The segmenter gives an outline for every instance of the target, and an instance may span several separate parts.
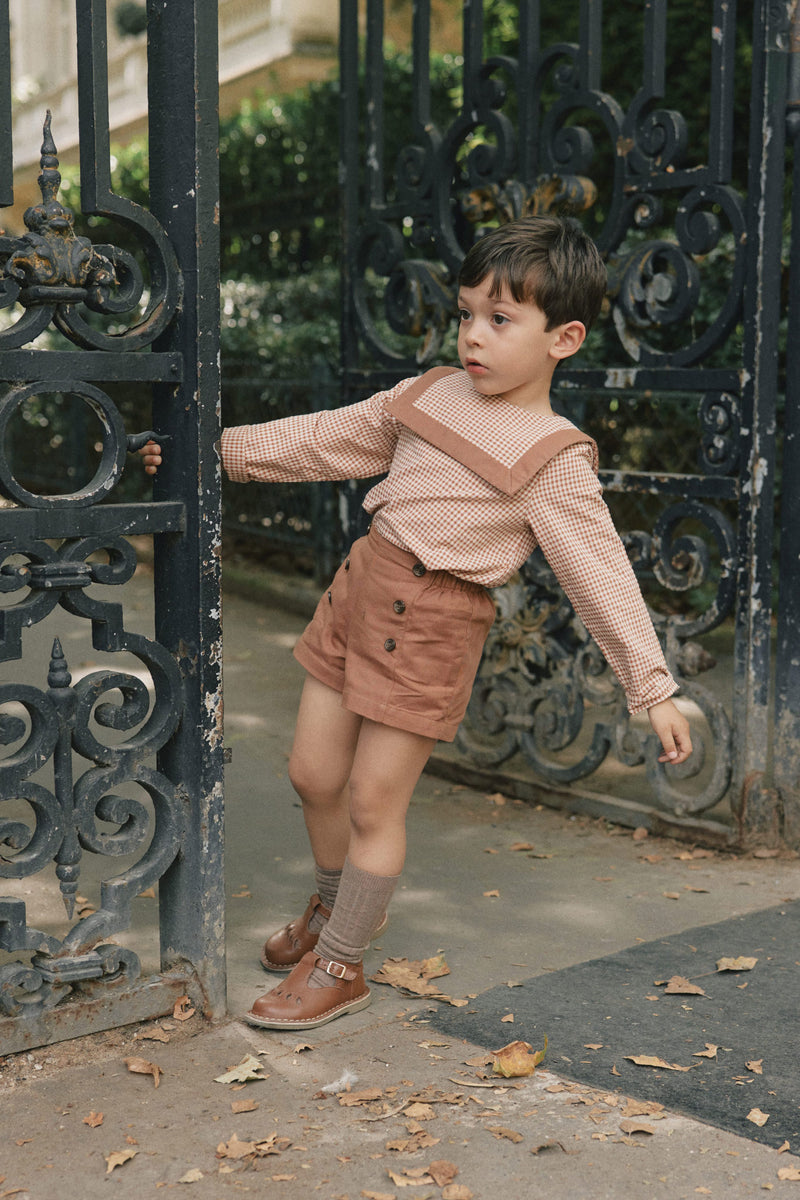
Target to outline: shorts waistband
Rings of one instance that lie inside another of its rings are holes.
[[[467,580],[462,579],[445,570],[428,568],[412,553],[387,540],[371,526],[368,533],[369,544],[376,553],[419,578],[425,578],[436,586],[452,590],[459,590],[470,593],[486,593],[487,589],[483,585]]]

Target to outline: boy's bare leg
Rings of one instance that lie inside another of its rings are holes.
[[[433,739],[363,719],[350,775],[350,839],[348,855],[354,866],[376,875],[395,876],[402,872],[406,849],[406,813],[415,787],[435,744]]]
[[[358,742],[362,718],[342,707],[340,693],[307,674],[299,707],[294,742],[289,764],[289,777],[302,802],[304,818],[315,863],[326,870],[342,870],[350,840],[349,787],[348,782]]]

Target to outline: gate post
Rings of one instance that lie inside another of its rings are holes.
[[[217,448],[220,427],[217,6],[200,0],[148,0],[151,207],[170,239],[184,277],[184,299],[176,320],[156,347],[179,352],[184,362],[183,380],[175,387],[163,383],[155,390],[153,422],[165,443],[164,462],[155,481],[155,499],[177,495],[187,498],[185,535],[158,534],[155,547],[156,638],[179,662],[185,689],[185,720],[160,755],[161,768],[170,778],[183,781],[186,827],[182,848],[160,883],[162,964],[193,963],[203,983],[207,1016],[221,1013],[226,1006],[224,938],[222,660],[220,612],[220,472]]]
[[[775,704],[774,778],[781,797],[784,823],[783,835],[789,846],[800,847],[800,440],[800,363],[796,352],[789,352],[788,348],[797,346],[800,335],[800,8],[795,5],[792,17],[786,123],[787,136],[793,148],[792,213],[792,239],[790,261],[790,287],[786,341],[786,390],[782,484],[781,536],[779,566],[780,592],[779,599]]]
[[[771,640],[774,478],[782,221],[785,151],[784,131],[787,66],[787,11],[765,0],[755,5],[747,205],[748,251],[744,303],[742,427],[751,429],[750,454],[742,469],[738,566],[735,662],[737,686],[733,703],[735,750],[732,800],[744,842],[776,838],[781,833],[776,796],[765,784],[769,767],[770,725]]]

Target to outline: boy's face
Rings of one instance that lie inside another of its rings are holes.
[[[459,319],[458,342],[459,358],[476,390],[486,396],[496,396],[521,407],[550,411],[549,394],[552,375],[558,361],[578,349],[585,335],[584,325],[576,321],[548,330],[545,314],[534,303],[516,302],[505,289],[499,297],[490,297],[493,278],[489,276],[476,286],[460,288],[458,296]]]

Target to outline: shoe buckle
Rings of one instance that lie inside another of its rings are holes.
[[[342,980],[346,977],[347,968],[346,964],[339,963],[331,961],[327,961],[324,968],[326,972],[333,977]]]

